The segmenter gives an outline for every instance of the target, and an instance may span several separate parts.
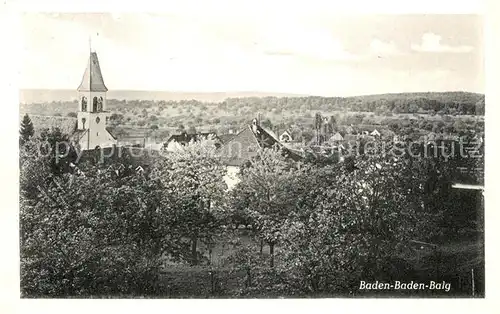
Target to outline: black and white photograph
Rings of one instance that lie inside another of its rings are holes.
[[[485,298],[485,111],[485,17],[478,14],[340,14],[332,10],[288,11],[266,10],[264,5],[259,13],[241,11],[141,12],[25,12],[20,15],[19,130],[19,286],[21,299],[252,299]]]

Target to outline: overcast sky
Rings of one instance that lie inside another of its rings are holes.
[[[151,90],[208,92],[214,91],[251,91],[340,96],[395,92],[434,91],[461,91],[484,92],[482,25],[482,17],[471,15],[376,15],[339,16],[324,13],[287,16],[286,12],[255,16],[242,13],[229,15],[197,14],[51,14],[27,13],[22,18],[23,34],[21,88],[38,88],[76,89],[80,82],[88,59],[90,35],[92,39],[92,50],[97,52],[106,85],[111,90]]]

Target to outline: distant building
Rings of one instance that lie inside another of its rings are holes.
[[[282,142],[286,142],[285,143],[293,141],[293,139],[291,133],[287,130],[285,131],[281,134],[279,139],[281,143]]]
[[[224,179],[229,188],[233,187],[239,180],[237,176],[242,166],[256,156],[259,149],[264,148],[273,148],[277,147],[282,149],[285,153],[287,158],[291,158],[293,160],[299,160],[303,158],[301,152],[288,148],[281,143],[277,137],[273,133],[261,126],[258,119],[253,119],[252,124],[246,127],[238,133],[221,147],[221,155],[227,167],[227,173]]]
[[[173,152],[181,150],[185,146],[191,143],[202,140],[209,140],[213,141],[213,142],[216,147],[221,147],[222,143],[215,133],[201,133],[189,134],[185,132],[180,134],[172,135],[163,145],[163,149],[169,152]]]
[[[381,136],[380,132],[376,129],[374,129],[370,134],[370,135],[375,137],[379,137]]]
[[[257,155],[257,151],[261,148],[269,148],[278,147],[284,150],[287,154],[287,156],[295,160],[298,160],[302,158],[299,152],[286,147],[275,137],[273,133],[261,126],[258,119],[253,119],[252,124],[246,127],[238,133],[230,140],[223,145],[221,149],[221,155],[224,159],[226,164],[232,166],[241,166],[253,157]]]
[[[329,140],[331,142],[335,142],[333,143],[337,142],[345,140],[344,139],[344,137],[338,132],[335,133],[335,134],[331,136]]]
[[[345,130],[347,134],[355,134],[356,132],[356,131],[352,125],[348,126],[347,126]]]

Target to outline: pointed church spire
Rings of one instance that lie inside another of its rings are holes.
[[[104,83],[103,77],[101,71],[98,58],[96,52],[90,52],[89,60],[80,85],[77,90],[80,92],[107,92],[108,90]],[[90,45],[90,39],[89,42]]]

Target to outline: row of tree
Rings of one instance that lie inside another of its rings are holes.
[[[260,250],[240,245],[227,262],[233,268],[267,268],[277,275],[272,287],[295,293],[318,293],[332,291],[350,291],[361,277],[367,280],[392,276],[387,265],[394,265],[401,247],[410,239],[426,240],[444,231],[440,226],[446,211],[445,202],[448,189],[446,165],[430,160],[411,161],[401,157],[379,156],[364,156],[356,161],[356,168],[349,163],[322,164],[290,161],[278,150],[262,150],[242,168],[238,185],[228,193],[224,179],[226,167],[213,146],[205,142],[193,143],[181,151],[151,160],[148,171],[136,171],[137,161],[124,151],[121,157],[96,163],[92,156],[100,151],[91,152],[77,162],[78,151],[72,147],[57,147],[68,138],[57,131],[43,133],[38,137],[28,136],[22,143],[20,153],[20,170],[21,285],[23,294],[29,296],[99,295],[106,294],[158,294],[159,270],[165,260],[180,264],[198,265],[211,263],[200,248],[200,244],[211,250],[221,238],[228,239],[238,237],[232,226],[246,225],[251,235],[261,246]],[[262,245],[269,246],[269,258],[263,258]]]

